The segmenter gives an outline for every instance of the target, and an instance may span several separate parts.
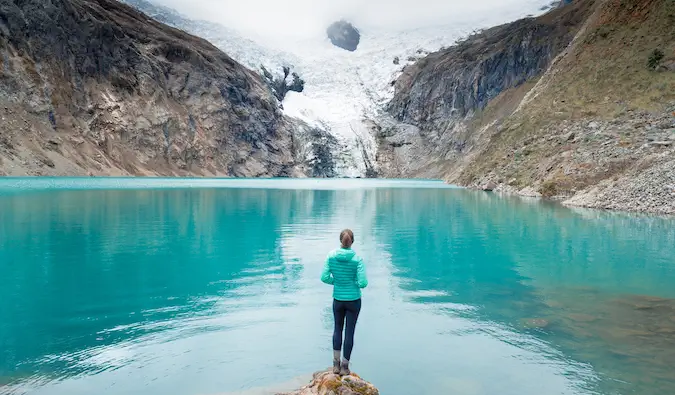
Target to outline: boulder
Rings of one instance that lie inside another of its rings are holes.
[[[497,184],[493,181],[489,181],[487,182],[481,186],[481,189],[484,191],[492,191],[496,189],[497,188]]]
[[[281,393],[275,395],[368,395],[379,395],[378,389],[370,383],[364,380],[354,373],[350,375],[342,377],[331,372],[331,370],[327,370],[314,373],[313,378],[309,384],[293,392]]]
[[[352,24],[344,20],[336,21],[328,27],[326,31],[328,37],[333,45],[349,51],[355,51],[359,45],[360,39],[360,33]]]

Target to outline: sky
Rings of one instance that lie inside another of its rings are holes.
[[[473,18],[503,12],[512,12],[521,9],[533,9],[547,2],[546,0],[288,0],[282,1],[260,0],[155,0],[159,3],[176,9],[189,17],[213,21],[243,32],[269,37],[307,38],[319,34],[324,34],[326,28],[331,22],[344,18],[352,22],[360,29],[404,30],[456,22],[468,17]]]

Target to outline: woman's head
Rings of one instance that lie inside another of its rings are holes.
[[[344,229],[340,234],[340,238],[341,246],[344,248],[351,248],[352,245],[354,241],[354,236],[353,232],[349,229]]]

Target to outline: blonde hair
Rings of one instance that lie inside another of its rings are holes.
[[[354,241],[354,233],[349,229],[344,229],[340,234],[340,238],[341,246],[344,248],[350,248],[352,245]]]

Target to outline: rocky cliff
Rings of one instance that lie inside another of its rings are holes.
[[[191,175],[266,176],[302,175],[311,171],[305,163],[296,137],[298,126],[282,115],[277,102],[260,77],[242,66],[206,41],[162,24],[115,0],[0,0],[0,173],[15,175],[62,175],[83,174],[120,175]]]
[[[442,177],[452,183],[557,198],[576,205],[675,214],[675,164],[673,160],[675,131],[675,3],[670,0],[579,0],[560,6],[536,18],[528,18],[478,33],[449,48],[429,55],[406,67],[395,83],[395,96],[386,109],[390,116],[377,120],[372,127],[379,140],[378,164],[380,171],[390,176],[421,176]]]

